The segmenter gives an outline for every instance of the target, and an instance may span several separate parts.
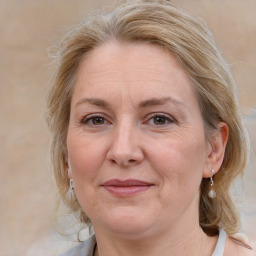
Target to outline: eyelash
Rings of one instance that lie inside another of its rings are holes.
[[[87,124],[88,126],[88,124],[90,125],[99,126],[101,125],[98,125],[91,123],[89,124],[89,122],[94,120],[98,118],[103,119],[105,125],[106,121],[108,122],[105,117],[101,114],[91,114],[87,116],[85,116],[81,119],[80,123],[85,125]],[[104,124],[100,124],[102,125]]]
[[[109,122],[108,122],[106,118],[101,114],[90,114],[90,115],[83,117],[80,121],[80,123],[84,125],[99,126],[105,125],[107,123],[111,123]],[[161,126],[163,126],[169,124],[167,123],[172,123],[176,121],[168,115],[163,113],[152,113],[147,116],[147,120],[143,123],[147,123],[151,120],[154,120],[154,118],[162,118],[165,123],[163,124],[157,124],[155,123],[150,125]],[[100,124],[94,124],[93,121],[97,119],[97,118],[102,119],[104,123]],[[92,123],[89,123],[90,122]]]
[[[156,118],[163,118],[165,122],[172,123],[176,121],[168,115],[163,113],[153,113],[149,115],[146,122],[148,122],[153,119]],[[152,125],[161,126],[165,125],[168,123],[160,124],[155,124],[155,123]]]

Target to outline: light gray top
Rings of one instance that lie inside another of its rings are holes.
[[[61,256],[93,256],[96,246],[96,240],[95,235],[93,235],[90,237],[85,241],[81,243],[77,246],[60,255]],[[219,236],[217,244],[213,253],[212,256],[223,256],[224,252],[225,243],[226,239],[226,234],[224,230],[220,229],[219,234]]]
[[[72,248],[63,254],[59,255],[62,256],[93,256],[96,246],[96,240],[95,235],[91,235],[86,241],[82,242],[78,245],[73,248]]]
[[[218,239],[217,244],[213,253],[212,256],[222,256],[224,255],[224,251],[226,239],[226,234],[224,230],[222,229],[219,230],[219,235]]]

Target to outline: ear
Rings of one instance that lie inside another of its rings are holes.
[[[208,178],[212,176],[212,171],[210,170],[214,169],[215,174],[219,171],[223,162],[226,147],[228,139],[229,131],[228,125],[224,122],[220,122],[218,125],[218,130],[212,134],[212,135],[209,142],[209,149],[207,153],[207,156],[205,168],[203,172],[203,176],[204,178]]]

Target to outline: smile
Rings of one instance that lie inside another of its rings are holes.
[[[118,197],[129,197],[134,196],[143,192],[144,192],[154,186],[154,184],[138,180],[135,180],[131,179],[122,181],[117,179],[112,179],[102,184],[101,186],[109,192]]]

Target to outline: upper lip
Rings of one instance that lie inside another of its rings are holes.
[[[103,183],[102,186],[114,186],[121,187],[138,186],[149,186],[154,184],[152,183],[151,183],[144,181],[133,179],[122,180],[116,179],[112,179],[110,180],[109,180]]]

